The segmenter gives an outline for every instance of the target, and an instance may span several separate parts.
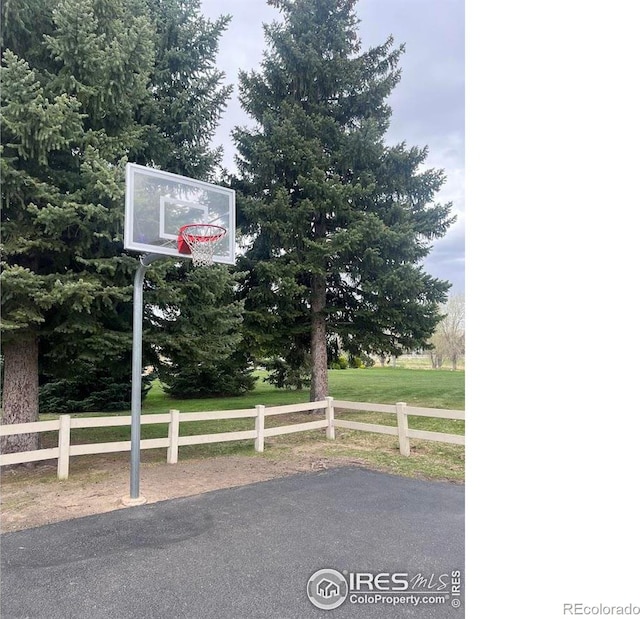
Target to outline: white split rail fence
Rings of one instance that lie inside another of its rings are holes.
[[[178,449],[182,446],[241,440],[253,440],[256,452],[264,452],[264,438],[280,435],[317,429],[326,429],[326,437],[330,440],[335,439],[335,429],[340,428],[398,436],[400,453],[404,456],[410,456],[410,438],[464,445],[464,436],[460,435],[412,429],[408,427],[408,415],[461,420],[465,419],[465,411],[435,409],[409,406],[402,402],[393,405],[335,400],[331,396],[321,401],[271,407],[260,405],[247,409],[183,413],[173,409],[167,414],[151,414],[141,415],[141,424],[169,424],[167,437],[140,440],[140,449],[167,448],[167,463],[173,464],[178,462]],[[0,466],[54,459],[58,460],[58,479],[68,479],[70,456],[130,451],[131,441],[117,441],[105,443],[71,444],[71,430],[79,428],[124,426],[131,426],[131,416],[85,417],[72,417],[64,413],[56,420],[17,424],[0,425],[0,436],[51,431],[58,431],[58,447],[0,455]],[[196,421],[226,420],[239,418],[255,418],[255,427],[251,430],[184,436],[180,436],[179,432],[181,424]],[[388,413],[395,414],[397,421],[396,427],[335,418],[335,409]],[[265,417],[308,411],[325,409],[324,418],[313,421],[275,427],[265,428]]]

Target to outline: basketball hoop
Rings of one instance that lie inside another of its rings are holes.
[[[215,257],[215,249],[217,242],[225,236],[227,231],[224,227],[211,224],[191,224],[180,227],[178,238],[178,251],[182,254],[191,254],[193,264],[197,267],[206,266],[211,266],[216,262]]]

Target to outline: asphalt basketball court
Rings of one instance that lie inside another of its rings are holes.
[[[76,519],[1,536],[1,618],[199,618],[220,617],[224,619],[334,617],[425,617],[444,618],[464,616],[464,485],[450,483],[419,481],[353,467],[304,474]],[[351,584],[345,599],[331,611],[315,606],[307,595],[308,580],[320,569],[329,569]],[[377,576],[382,592],[371,591],[371,578]]]

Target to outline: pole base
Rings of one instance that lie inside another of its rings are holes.
[[[140,506],[146,504],[148,500],[144,496],[140,496],[136,498],[131,498],[130,496],[126,496],[121,498],[121,504],[126,507]]]

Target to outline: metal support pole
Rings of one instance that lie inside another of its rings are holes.
[[[133,304],[133,337],[132,360],[131,428],[130,477],[130,496],[122,501],[128,505],[139,505],[145,503],[146,499],[139,494],[140,442],[141,413],[142,359],[143,292],[144,276],[147,268],[151,263],[163,257],[156,254],[150,254],[141,257],[134,279]]]

